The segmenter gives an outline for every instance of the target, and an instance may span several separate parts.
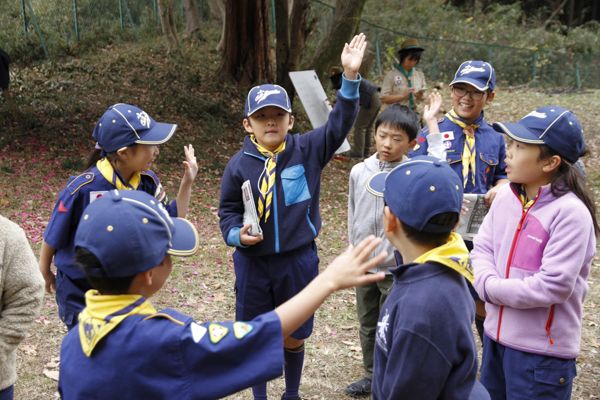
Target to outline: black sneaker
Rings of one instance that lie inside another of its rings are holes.
[[[281,398],[281,400],[302,400],[301,397],[285,397],[285,391]]]
[[[365,377],[359,381],[351,384],[345,389],[346,393],[353,397],[358,398],[366,397],[371,395],[371,388],[372,380]]]

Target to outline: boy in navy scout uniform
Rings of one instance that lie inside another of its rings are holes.
[[[242,149],[229,162],[222,178],[219,214],[222,233],[227,244],[237,248],[233,255],[236,277],[236,319],[248,321],[277,307],[303,289],[318,273],[319,260],[315,241],[321,226],[319,211],[320,184],[322,171],[349,133],[358,112],[360,76],[358,72],[366,46],[364,34],[360,34],[344,47],[341,57],[344,75],[336,106],[325,125],[303,135],[289,135],[294,122],[288,96],[284,89],[275,85],[264,85],[254,88],[249,92],[245,107],[246,117],[243,122],[244,128],[250,135],[245,137]],[[284,341],[286,390],[284,397],[297,399],[304,357],[304,341],[312,332],[313,321],[312,317]],[[241,187],[245,181],[250,181],[263,235],[251,236],[248,231],[252,224],[243,225],[244,208]],[[266,382],[253,388],[254,399],[267,399]]]
[[[446,149],[446,159],[461,180],[464,193],[485,194],[484,203],[489,207],[501,186],[508,183],[505,160],[505,142],[501,133],[497,132],[484,119],[483,108],[494,100],[495,71],[489,63],[481,61],[466,61],[459,67],[451,84],[451,95],[453,107],[444,117],[438,120],[438,127],[443,136]],[[483,343],[483,323],[485,319],[485,304],[470,285],[471,294],[476,302],[476,327]],[[415,147],[411,153],[411,157],[427,154],[429,128],[425,127],[420,133]],[[467,247],[472,250],[472,241],[466,241]]]
[[[153,162],[159,155],[158,146],[170,140],[178,125],[155,122],[147,113],[136,107],[126,104],[117,104],[110,107],[99,120],[93,132],[93,137],[97,140],[96,149],[90,156],[84,173],[78,176],[71,176],[66,187],[60,194],[49,223],[44,233],[44,240],[41,251],[39,267],[46,282],[46,291],[51,294],[54,287],[61,320],[71,329],[77,324],[77,315],[85,306],[85,292],[92,288],[79,268],[73,264],[75,231],[85,208],[108,191],[115,189],[143,191],[152,195],[165,206],[171,216],[185,217],[189,204],[192,184],[198,169],[192,146],[184,147],[186,156],[184,176],[182,180],[177,200],[170,200],[157,177],[150,169]],[[56,279],[50,268],[53,256],[57,270]]]
[[[474,317],[474,305],[466,283],[474,279],[469,253],[460,235],[451,232],[458,223],[463,197],[461,181],[446,162],[435,157],[419,156],[404,162],[390,172],[378,172],[367,181],[367,190],[374,195],[383,197],[386,205],[383,212],[383,224],[386,237],[400,254],[401,261],[398,266],[388,270],[394,275],[394,283],[380,313],[375,344],[373,383],[372,387],[373,399],[417,399],[421,400],[448,399],[489,399],[487,391],[477,380],[477,349],[471,328]]]
[[[382,274],[372,277],[364,274],[374,261],[362,262],[382,240],[370,237],[353,249],[348,249],[298,295],[277,309],[248,322],[234,322],[198,324],[190,317],[168,308],[158,313],[147,300],[162,287],[172,271],[171,257],[191,256],[197,251],[199,243],[198,235],[192,224],[184,219],[172,218],[156,198],[141,191],[112,190],[86,208],[75,237],[75,261],[95,288],[86,293],[86,307],[79,315],[78,329],[71,330],[62,342],[59,388],[62,399],[217,399],[281,375],[283,360],[282,340],[304,322],[333,291],[383,278]]]

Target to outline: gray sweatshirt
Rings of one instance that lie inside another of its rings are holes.
[[[399,162],[392,163],[380,161],[376,152],[375,154],[354,166],[351,171],[349,182],[348,219],[348,236],[350,244],[355,245],[371,234],[383,239],[382,244],[375,249],[370,258],[378,254],[385,249],[388,253],[386,259],[368,272],[375,273],[380,271],[390,274],[388,268],[397,266],[393,254],[394,249],[393,245],[388,241],[384,233],[383,226],[383,219],[384,199],[373,195],[366,190],[366,183],[368,179],[376,173],[382,171],[390,171],[401,163]],[[401,162],[408,159],[404,155]]]
[[[44,280],[38,268],[37,262],[23,230],[16,224],[1,216],[0,217],[0,391],[14,384],[17,378],[16,373],[16,355],[17,347],[25,337],[28,329],[38,316],[42,304],[44,289]]]

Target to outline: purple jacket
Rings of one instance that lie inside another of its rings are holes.
[[[485,333],[492,339],[504,345],[521,351],[569,359],[577,357],[580,349],[583,303],[590,289],[586,281],[596,249],[596,240],[591,215],[581,200],[571,192],[557,198],[552,193],[549,185],[541,187],[537,199],[527,213],[523,213],[523,207],[518,195],[519,185],[511,184],[501,188],[474,241],[472,260],[475,273],[475,287],[481,298],[486,301]]]

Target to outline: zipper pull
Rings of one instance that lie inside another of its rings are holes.
[[[549,337],[550,344],[553,345],[554,343],[552,339],[551,338],[550,328],[548,328],[550,327],[546,328],[548,337]]]

